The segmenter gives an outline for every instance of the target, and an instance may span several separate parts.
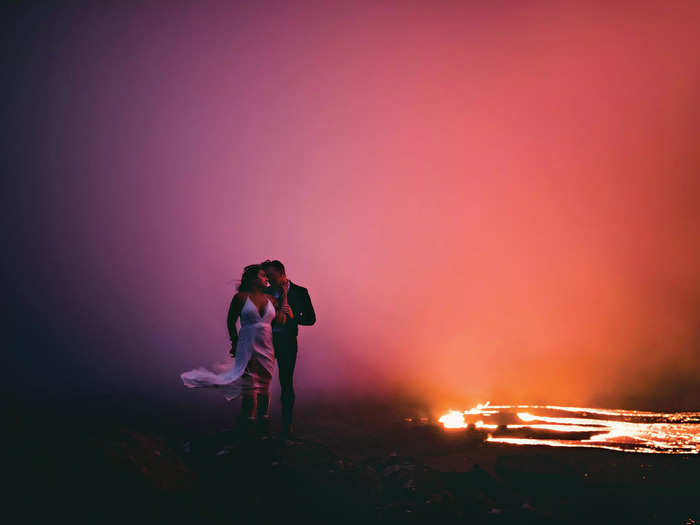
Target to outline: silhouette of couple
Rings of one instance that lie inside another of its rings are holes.
[[[293,283],[287,278],[284,266],[279,260],[267,260],[262,263],[245,267],[237,293],[233,296],[228,313],[227,324],[231,342],[231,354],[235,359],[233,368],[225,373],[217,374],[201,367],[181,374],[182,382],[189,388],[214,387],[223,390],[227,401],[242,396],[241,409],[237,429],[246,433],[256,425],[261,432],[269,431],[269,395],[275,360],[278,362],[281,391],[282,421],[282,435],[290,438],[292,431],[292,420],[295,397],[293,385],[293,376],[298,350],[297,338],[299,325],[311,326],[316,322],[316,316],[307,289]],[[240,333],[236,329],[236,321],[240,317]]]

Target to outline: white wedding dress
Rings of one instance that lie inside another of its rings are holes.
[[[182,373],[180,377],[187,388],[216,388],[222,390],[225,398],[229,401],[238,397],[242,394],[251,395],[258,393],[269,393],[270,384],[274,370],[274,354],[271,323],[275,316],[275,309],[272,303],[268,300],[262,317],[258,309],[250,298],[246,298],[240,314],[241,325],[236,350],[234,365],[229,371],[218,374],[202,367]]]

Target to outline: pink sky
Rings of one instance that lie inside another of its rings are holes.
[[[42,183],[35,195],[40,244],[52,266],[44,276],[69,303],[88,333],[76,355],[89,373],[110,374],[181,395],[180,371],[227,361],[226,309],[243,266],[269,257],[282,259],[292,280],[308,287],[318,316],[317,326],[301,329],[297,387],[302,396],[407,392],[441,408],[480,401],[565,404],[650,402],[660,381],[700,373],[700,157],[697,146],[700,99],[700,5],[695,2],[637,2],[612,6],[605,2],[539,2],[478,8],[467,3],[305,3],[262,3],[242,7],[98,8],[56,16],[46,37],[45,80],[39,99]],[[680,403],[700,409],[697,385]]]

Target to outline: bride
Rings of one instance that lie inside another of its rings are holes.
[[[287,303],[286,293],[281,296],[279,302],[264,292],[270,286],[267,277],[261,266],[256,264],[245,267],[237,293],[233,297],[229,310],[227,322],[232,345],[231,354],[235,357],[234,366],[229,371],[219,374],[202,367],[182,373],[180,377],[187,388],[217,388],[223,390],[225,398],[229,401],[241,396],[242,400],[239,423],[248,424],[257,419],[260,424],[269,427],[269,403],[270,385],[274,369],[274,352],[272,338],[272,323],[286,323],[287,318],[292,318],[293,314]],[[236,320],[240,316],[241,321],[240,334],[236,330]]]

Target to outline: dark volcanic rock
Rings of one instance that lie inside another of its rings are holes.
[[[131,476],[132,479],[142,481],[158,492],[175,493],[191,489],[195,482],[193,473],[186,466],[177,453],[160,437],[145,434],[122,426],[115,436],[102,442],[105,455],[113,462],[115,471],[119,471],[124,476]]]
[[[641,523],[680,523],[700,521],[696,493],[700,470],[698,456],[670,456],[596,450],[509,446],[484,442],[483,434],[472,430],[445,432],[433,424],[404,425],[401,418],[374,410],[356,411],[351,419],[316,412],[302,424],[306,434],[291,442],[274,435],[243,438],[231,432],[196,432],[187,427],[169,427],[150,418],[127,422],[123,413],[106,412],[102,423],[77,412],[72,424],[58,425],[65,412],[58,413],[55,419],[26,418],[10,449],[13,469],[7,479],[14,481],[10,502],[35,519],[70,519],[72,523],[234,523],[301,522],[560,523],[622,522]]]

